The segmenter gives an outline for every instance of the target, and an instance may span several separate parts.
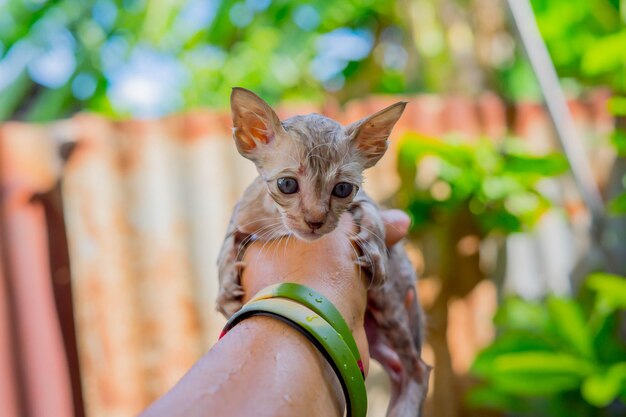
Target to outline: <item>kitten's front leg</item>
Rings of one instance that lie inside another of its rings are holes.
[[[281,218],[272,199],[266,189],[264,180],[259,176],[246,190],[243,197],[235,206],[228,228],[226,238],[221,248],[218,260],[219,276],[219,291],[217,299],[217,309],[227,317],[231,316],[243,306],[242,300],[244,295],[240,280],[244,265],[242,260],[246,246],[256,240],[265,240],[268,236],[274,239],[286,234],[281,232]]]
[[[384,225],[381,218],[379,209],[373,201],[362,192],[360,192],[355,199],[350,210],[358,230],[357,234],[351,239],[355,242],[362,252],[357,260],[357,264],[363,268],[370,274],[372,286],[376,287],[383,283],[386,278],[387,271],[386,262],[386,247],[384,239]]]
[[[240,309],[243,305],[242,299],[244,292],[240,284],[240,276],[244,265],[240,258],[242,247],[242,243],[246,240],[247,236],[238,231],[234,221],[231,219],[228,229],[226,238],[221,248],[218,260],[218,268],[219,290],[216,303],[217,310],[221,312],[227,319]]]

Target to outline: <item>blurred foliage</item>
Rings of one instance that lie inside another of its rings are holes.
[[[541,181],[565,172],[568,167],[566,160],[559,154],[536,156],[530,153],[522,141],[510,139],[498,144],[486,139],[474,141],[432,138],[409,132],[399,142],[398,167],[402,183],[393,205],[405,210],[412,219],[412,233],[424,256],[424,276],[436,276],[439,286],[436,299],[426,311],[429,318],[429,341],[435,353],[435,380],[433,398],[441,398],[451,385],[463,384],[452,370],[451,355],[448,349],[448,306],[451,300],[467,296],[483,280],[494,272],[496,254],[485,256],[480,250],[481,243],[488,239],[497,251],[504,235],[525,230],[535,224],[551,205],[549,200],[538,191]]]
[[[626,67],[626,2],[622,0],[531,0],[539,28],[560,77],[567,80],[565,85],[576,94],[584,87],[601,85],[610,87],[616,95],[609,103],[610,111],[619,119],[626,118]],[[618,124],[612,136],[619,158],[626,156],[626,130]],[[626,215],[626,193],[622,193],[608,202],[608,214],[619,215]],[[519,82],[523,81],[525,77],[515,76],[515,71],[529,71],[526,61],[518,59],[511,69],[511,74],[504,73],[504,77],[511,77]],[[533,91],[535,84],[517,85],[518,89],[510,92],[516,97],[518,91]],[[622,180],[622,190],[626,188],[626,175]],[[516,83],[510,83],[509,86],[515,87]]]
[[[347,87],[362,88],[363,93],[380,91],[397,92],[415,89],[415,81],[400,70],[405,53],[402,44],[405,31],[394,2],[381,1],[303,2],[280,0],[235,1],[231,0],[134,0],[60,1],[0,0],[0,66],[0,72],[12,78],[7,86],[0,83],[0,118],[21,118],[29,120],[48,120],[83,108],[112,115],[152,116],[199,106],[225,107],[232,86],[241,85],[254,90],[272,102],[279,99],[304,98],[308,101],[320,101],[325,93],[341,89],[346,79],[351,79]],[[56,71],[58,77],[50,76],[49,71]]]
[[[291,0],[97,0],[77,2],[70,0],[2,0],[0,4],[0,66],[6,82],[0,81],[0,118],[46,120],[86,109],[111,115],[156,116],[197,106],[226,107],[231,86],[240,85],[252,89],[274,103],[280,99],[301,99],[317,103],[329,94],[341,101],[374,93],[410,93],[418,91],[462,91],[476,94],[485,87],[473,54],[472,20],[466,2],[458,0],[423,0],[392,2],[381,0],[329,2],[325,1],[300,2]],[[493,60],[487,59],[487,67],[507,59],[513,43],[509,35],[500,31],[501,42],[507,45]]]
[[[609,110],[617,119],[617,125],[611,136],[613,144],[616,150],[617,156],[623,160],[626,156],[626,128],[620,127],[626,120],[626,97],[614,96],[609,101]],[[609,213],[617,216],[626,215],[626,191],[626,174],[624,174],[621,179],[621,187],[622,193],[618,195],[609,201]]]
[[[583,87],[606,86],[618,93],[626,93],[626,7],[626,3],[619,0],[531,0],[538,25],[557,71],[567,90],[574,95],[579,94]],[[509,64],[500,67],[498,73],[499,87],[507,97],[516,100],[527,98],[540,99],[540,92],[529,64],[525,58],[521,48],[517,48],[515,57]]]
[[[540,30],[560,77],[571,79],[586,86],[605,85],[619,93],[626,93],[626,21],[626,2],[618,0],[531,0]]]
[[[115,116],[151,117],[201,106],[226,107],[231,86],[241,85],[252,89],[272,101],[291,99],[319,102],[329,95],[342,102],[372,93],[412,93],[420,91],[478,94],[486,89],[495,90],[512,100],[539,95],[533,75],[507,27],[505,6],[501,0],[417,0],[393,2],[382,0],[308,1],[276,0],[0,0],[0,119],[12,118],[39,121],[63,117],[83,109]],[[610,0],[532,0],[539,23],[560,74],[582,84],[607,84],[621,92],[624,88],[624,1]]]
[[[622,194],[616,197],[610,201],[609,205],[609,209],[612,214],[619,215],[626,215],[626,193],[622,193]]]
[[[405,209],[411,217],[414,230],[422,229],[451,217],[455,212],[469,210],[484,233],[495,231],[507,234],[519,231],[534,224],[551,204],[537,189],[537,184],[542,179],[564,173],[568,166],[566,160],[559,154],[535,156],[525,152],[522,142],[511,139],[499,147],[486,139],[472,143],[465,141],[444,141],[412,133],[405,136],[400,142],[398,166],[403,183],[397,197],[399,206]]]
[[[589,276],[579,299],[550,296],[543,302],[527,301],[517,298],[509,298],[499,309],[494,320],[499,330],[498,338],[478,355],[472,367],[472,373],[482,380],[483,384],[472,390],[467,400],[475,406],[504,410],[526,416],[570,416],[574,417],[609,416],[622,416],[626,414],[626,347],[619,335],[618,317],[626,311],[626,280],[620,276],[599,273]]]

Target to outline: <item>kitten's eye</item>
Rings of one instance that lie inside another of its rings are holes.
[[[353,185],[345,182],[340,182],[335,185],[332,191],[333,195],[340,198],[345,198],[352,194],[353,189]]]
[[[292,194],[297,192],[299,188],[297,180],[293,178],[288,177],[278,178],[277,183],[278,188],[282,193],[287,194]]]

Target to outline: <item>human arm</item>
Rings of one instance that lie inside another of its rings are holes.
[[[306,415],[341,416],[345,407],[342,392],[336,376],[324,358],[304,336],[280,321],[265,317],[252,317],[237,325],[196,363],[174,388],[145,411],[142,417],[213,415],[211,416],[289,416]],[[242,283],[247,295],[253,295],[260,289],[277,282],[294,281],[315,288],[332,301],[342,314],[353,332],[366,369],[369,359],[363,324],[367,288],[366,282],[354,265],[354,251],[345,238],[352,223],[344,219],[334,236],[307,243],[292,239],[271,246],[261,243],[249,247],[245,256],[247,267],[242,278]],[[390,244],[404,236],[408,227],[406,215],[392,211],[383,213],[386,223],[386,235]],[[278,255],[281,262],[274,262]]]

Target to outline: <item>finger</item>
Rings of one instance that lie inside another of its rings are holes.
[[[385,226],[385,242],[387,246],[391,246],[403,238],[407,234],[410,224],[410,219],[407,214],[400,210],[394,209],[386,210],[381,213]]]

